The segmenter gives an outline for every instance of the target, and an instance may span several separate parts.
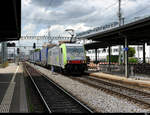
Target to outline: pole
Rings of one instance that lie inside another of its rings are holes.
[[[122,21],[123,26],[124,24],[124,22],[125,18],[123,16]]]
[[[123,53],[123,64],[125,64],[125,50]],[[124,43],[123,48],[125,48],[125,44]]]
[[[7,55],[8,57],[7,53],[8,53],[7,47],[7,43],[6,42],[2,42],[2,47],[1,45],[2,49],[2,65],[5,66],[4,64],[7,62]]]
[[[129,78],[128,77],[128,50],[125,50],[125,77]],[[128,44],[127,37],[125,37],[125,48],[128,48]]]
[[[139,45],[137,46],[138,52],[138,61],[139,59]]]
[[[2,66],[4,63],[4,42],[2,42]]]
[[[19,45],[19,55],[18,59],[19,57],[18,62],[18,66],[19,64],[20,59],[21,55],[20,57],[21,51],[20,44],[20,40],[18,41]]]
[[[119,0],[119,9],[117,10],[119,10],[118,14],[119,22],[119,28],[121,25],[121,0]]]
[[[110,65],[111,63],[111,48],[110,44],[108,49],[109,55],[109,71],[111,71]]]
[[[119,28],[121,25],[121,0],[119,0],[119,9],[117,10],[119,10],[118,14],[119,22]],[[121,45],[119,45],[119,60],[118,61],[120,66],[121,62]]]

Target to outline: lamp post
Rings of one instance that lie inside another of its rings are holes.
[[[72,29],[67,29],[64,31],[67,31],[71,36],[70,42],[72,42],[72,40],[74,36],[74,30]]]

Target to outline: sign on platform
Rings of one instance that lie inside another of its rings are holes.
[[[129,48],[127,47],[122,50],[127,51],[128,51]]]

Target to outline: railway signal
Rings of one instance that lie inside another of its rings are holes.
[[[20,49],[18,47],[17,49],[17,54],[21,53],[20,52]]]
[[[36,46],[36,43],[33,43],[33,47],[35,50]]]

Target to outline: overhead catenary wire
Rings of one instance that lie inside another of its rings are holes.
[[[117,1],[112,4],[108,6],[103,9],[102,8],[103,12],[99,15],[102,17],[106,16],[106,12],[110,10],[109,9],[113,8],[114,7],[118,4],[118,1]],[[84,20],[84,22],[87,22],[89,18],[88,16],[88,19]],[[123,5],[127,2],[122,2],[121,5]],[[115,13],[117,12],[113,13],[112,17],[117,14]]]
[[[39,20],[37,17],[35,18],[30,19],[36,21],[37,19],[39,25],[40,24],[44,21],[41,21],[44,19],[40,17],[39,16]],[[52,4],[53,0],[49,0],[49,4],[47,8],[44,10],[48,10],[48,9]],[[48,20],[47,19],[47,21],[48,21]],[[47,22],[47,24],[48,24],[48,23]]]
[[[107,6],[104,10],[105,12],[102,13],[101,17],[103,17],[105,14],[106,16],[106,9],[108,12],[109,9],[117,5],[118,5],[118,1],[116,1],[116,2],[112,4],[108,7]],[[125,5],[126,3],[127,2],[123,1],[121,2],[121,6]],[[114,12],[112,16],[112,18],[115,14],[116,16],[116,12]],[[122,13],[122,8],[121,11]],[[112,20],[112,19],[111,18],[111,20]],[[104,14],[104,15],[103,15],[103,14]]]
[[[108,10],[116,5],[117,5],[118,2],[116,2],[107,7],[102,10],[105,11],[105,12],[103,12],[101,16],[104,16],[102,15],[106,13],[107,9]]]
[[[136,14],[140,13],[145,10],[147,9],[150,8],[149,6],[150,6],[150,4],[147,4],[149,5],[131,14],[125,17],[128,18]]]
[[[118,2],[116,2],[108,6],[103,9],[103,13],[99,15],[101,15],[102,18],[105,14],[106,16],[106,13],[108,10],[116,5],[117,5]],[[87,23],[90,18],[91,16],[92,18],[92,14],[89,18],[89,16],[84,19],[83,19],[79,21],[84,21],[84,24],[86,21]],[[93,28],[95,27],[91,26],[89,26]],[[104,13],[104,11],[105,11],[105,12]]]

